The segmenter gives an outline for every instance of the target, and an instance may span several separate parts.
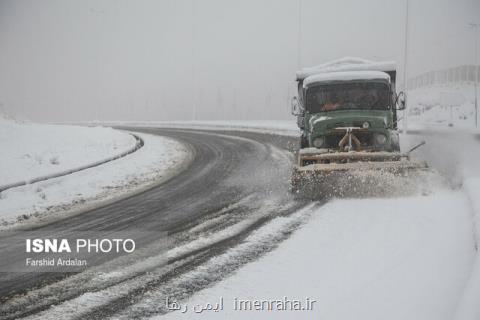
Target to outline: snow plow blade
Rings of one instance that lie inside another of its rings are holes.
[[[414,179],[420,177],[422,171],[429,171],[426,162],[411,161],[408,154],[389,152],[330,152],[319,153],[317,148],[315,152],[304,149],[299,152],[297,165],[293,169],[291,180],[292,191],[299,196],[307,198],[354,197],[377,196],[383,196],[395,194],[409,194],[415,184]]]

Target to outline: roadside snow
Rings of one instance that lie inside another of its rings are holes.
[[[480,241],[480,178],[467,178],[464,184],[464,189],[471,203],[473,211],[473,219],[475,239],[476,239],[475,246],[477,253],[470,277],[461,300],[457,309],[456,315],[454,319],[459,320],[473,320],[480,319],[480,307],[478,302],[480,297],[480,256],[478,253]]]
[[[122,158],[88,169],[64,176],[6,190],[0,193],[0,222],[4,228],[20,222],[36,223],[57,215],[63,215],[75,209],[79,209],[116,198],[170,177],[189,159],[189,153],[185,146],[174,140],[158,136],[135,133],[144,140],[145,145],[137,151]],[[131,147],[136,141],[130,134],[109,128],[94,128],[31,124],[13,124],[4,122],[0,127],[10,138],[1,140],[2,149],[11,150],[11,155],[1,160],[1,174],[11,181],[28,179],[39,174],[53,173],[68,168],[86,164],[107,157]],[[58,159],[59,165],[50,163],[52,158]],[[22,154],[31,155],[22,162]],[[16,134],[12,134],[10,130],[14,130]]]
[[[407,135],[408,139],[413,145],[421,140],[426,140],[426,145],[415,152],[417,156],[427,161],[449,180],[452,186],[457,189],[463,191],[469,201],[469,210],[470,214],[469,221],[472,226],[472,232],[476,242],[472,245],[476,251],[476,259],[472,266],[472,271],[466,285],[465,291],[462,295],[458,305],[455,319],[462,320],[475,320],[480,318],[480,304],[478,303],[480,295],[480,256],[478,253],[480,241],[480,167],[477,162],[480,157],[480,142],[477,135],[465,130],[454,127],[447,130],[429,130],[423,131],[415,135]]]
[[[411,129],[411,125],[425,127],[451,127],[474,130],[475,126],[474,89],[473,84],[459,84],[455,85],[438,85],[412,90],[408,92],[408,115],[409,129]]]
[[[21,181],[27,181],[37,177],[59,172],[90,164],[108,158],[126,151],[135,146],[136,141],[134,137],[124,132],[118,131],[111,128],[99,127],[90,128],[77,126],[51,125],[28,123],[21,123],[4,119],[0,115],[0,147],[2,154],[0,158],[0,186]]]
[[[186,301],[180,301],[191,310],[183,314],[177,311],[160,318],[165,319],[195,319],[199,318],[258,319],[371,319],[452,319],[469,274],[474,257],[468,199],[459,192],[440,191],[433,196],[389,199],[335,200],[316,210],[306,222],[304,226],[275,250],[256,261],[245,266],[232,276],[207,289],[201,291]],[[316,301],[312,311],[241,311],[234,308],[234,300],[281,300],[285,297],[304,301],[307,297]],[[217,303],[223,298],[224,310],[217,312],[206,310],[200,313],[193,312],[194,307]]]

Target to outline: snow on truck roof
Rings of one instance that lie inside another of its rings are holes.
[[[396,63],[393,61],[372,61],[359,58],[349,57],[343,58],[312,67],[304,68],[296,72],[296,77],[297,81],[301,81],[310,76],[321,73],[333,72],[348,71],[392,71],[396,70]]]
[[[387,73],[380,71],[352,71],[348,72],[335,72],[321,73],[310,76],[305,79],[303,83],[303,87],[305,88],[312,84],[317,83],[335,81],[341,81],[364,80],[385,80],[390,82],[390,77]]]

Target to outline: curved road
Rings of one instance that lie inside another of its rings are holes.
[[[229,252],[256,230],[278,216],[288,216],[306,205],[292,198],[288,190],[290,170],[297,139],[272,135],[241,132],[221,132],[143,128],[131,128],[130,130],[173,137],[190,146],[194,153],[194,159],[189,167],[170,180],[163,184],[121,201],[39,227],[35,231],[45,232],[53,237],[61,237],[82,230],[94,231],[105,235],[119,231],[140,230],[145,233],[137,247],[146,249],[135,254],[134,259],[119,259],[112,261],[104,261],[90,272],[68,273],[28,273],[12,272],[0,274],[0,319],[10,319],[28,316],[36,318],[69,317],[79,319],[101,319],[111,317],[139,318],[167,312],[161,305],[137,307],[147,293],[153,291],[166,294],[170,297],[184,298],[218,280],[245,263],[272,249],[286,234],[272,238],[271,244],[265,244],[252,252],[242,253],[241,259],[227,262],[214,274],[196,281],[186,281],[182,279],[214,258]],[[22,259],[23,248],[0,248],[0,254],[4,260],[13,261]],[[89,304],[79,303],[88,295],[93,298]]]

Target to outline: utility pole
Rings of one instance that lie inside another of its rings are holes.
[[[195,54],[196,32],[196,23],[195,19],[196,17],[195,10],[196,12],[195,4],[196,0],[191,0],[191,21],[192,25],[191,34],[191,60],[192,58],[191,65],[191,70],[192,92],[192,115],[193,121],[197,120],[197,99],[196,92],[197,90],[195,66]]]
[[[478,76],[479,78],[478,69],[479,69],[478,62],[478,28],[480,24],[478,23],[469,23],[470,26],[474,29],[475,45],[474,55],[475,55],[474,59],[475,75],[474,88],[475,92],[474,96],[475,112],[475,126],[477,129],[478,125]]]
[[[408,75],[407,71],[408,63],[408,51],[409,17],[409,0],[406,0],[406,4],[405,25],[404,48],[404,67],[403,74],[404,90],[406,99],[408,99],[407,92]],[[403,114],[403,133],[405,134],[407,133],[408,121],[408,113],[406,109],[404,109]]]
[[[302,66],[301,63],[301,59],[302,49],[301,51],[302,43],[302,0],[298,0],[298,19],[297,38],[297,69],[300,70]]]

